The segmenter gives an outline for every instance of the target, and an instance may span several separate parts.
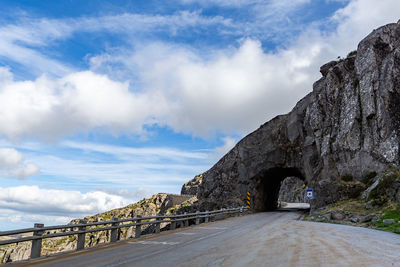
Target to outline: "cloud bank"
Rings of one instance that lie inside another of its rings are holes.
[[[34,223],[41,222],[47,225],[64,224],[71,220],[125,206],[141,199],[151,196],[151,192],[148,189],[140,188],[136,191],[122,190],[105,192],[103,191],[91,191],[86,193],[82,193],[78,191],[47,189],[40,188],[36,186],[18,186],[16,187],[0,188],[0,224],[3,226],[1,230],[10,229],[15,229],[15,224],[25,227],[31,227]]]
[[[10,177],[14,177],[20,179],[24,179],[30,176],[36,175],[40,173],[39,167],[32,163],[27,163],[24,161],[24,157],[22,153],[13,148],[0,148],[0,176]]]
[[[3,108],[0,112],[0,134],[12,140],[32,136],[44,139],[56,139],[79,132],[104,131],[114,134],[143,134],[145,126],[155,125],[171,127],[175,131],[202,137],[207,137],[216,133],[244,135],[276,115],[288,112],[300,98],[312,89],[312,84],[319,76],[318,70],[320,65],[339,56],[344,56],[356,47],[357,42],[375,27],[397,20],[400,2],[392,0],[378,2],[369,0],[360,1],[354,0],[334,14],[328,22],[319,22],[308,27],[293,41],[274,52],[265,52],[260,41],[253,38],[242,39],[238,47],[230,47],[221,50],[201,51],[183,45],[161,42],[155,42],[138,45],[131,49],[120,49],[90,58],[91,70],[70,73],[59,78],[53,78],[43,75],[34,80],[15,81],[11,72],[5,67],[0,68],[0,104]],[[190,25],[231,24],[222,18],[210,20],[197,14],[192,22],[181,13],[169,17],[135,18],[152,27],[162,21],[168,21],[169,28],[176,24],[181,28]],[[101,29],[114,29],[121,21],[133,19],[126,15],[117,17],[106,17],[96,26],[88,17],[82,31],[97,31]],[[25,36],[25,42],[41,45],[40,38],[20,30],[18,37]],[[47,31],[47,35],[57,38],[66,38],[78,28],[65,26],[67,35],[61,37],[59,32]],[[325,32],[321,24],[337,25],[333,31]],[[117,73],[125,72],[124,77],[135,77],[135,80],[119,80]],[[224,1],[209,1],[208,4],[226,5]],[[273,2],[278,8],[286,5]],[[299,5],[306,5],[309,1],[302,1]],[[246,4],[238,0],[237,5]]]

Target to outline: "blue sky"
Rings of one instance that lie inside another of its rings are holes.
[[[183,183],[209,168],[241,138],[275,116],[289,111],[299,99],[311,91],[313,82],[320,77],[319,67],[326,62],[356,49],[358,42],[377,26],[398,21],[399,2],[394,0],[377,1],[367,0],[297,0],[234,0],[116,1],[28,1],[2,0],[0,14],[0,163],[0,230],[30,226],[35,222],[55,224],[129,204],[158,192],[179,193]]]

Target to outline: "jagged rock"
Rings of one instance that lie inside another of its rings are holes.
[[[257,210],[276,209],[280,184],[283,179],[290,176],[295,176],[305,181],[307,187],[314,188],[315,196],[312,204],[317,207],[352,197],[345,192],[349,187],[338,185],[342,176],[353,177],[354,182],[360,181],[363,176],[374,171],[378,173],[392,167],[399,166],[400,102],[400,25],[392,23],[375,30],[359,43],[356,55],[336,62],[331,62],[320,69],[324,76],[313,85],[313,91],[299,101],[290,113],[278,116],[263,125],[258,129],[244,138],[209,170],[202,174],[201,183],[195,185],[198,198],[202,201],[221,207],[229,205],[245,205],[246,192],[251,192],[251,207]],[[190,192],[190,184],[186,184],[184,192]]]
[[[369,214],[362,218],[361,221],[363,223],[372,221],[373,222],[377,221],[379,220],[379,216],[373,213],[372,213],[370,214]]]
[[[327,63],[320,67],[320,71],[323,76],[326,76],[330,69],[335,66],[338,62],[336,61],[331,61]]]
[[[0,263],[8,263],[17,261],[21,260],[25,260],[29,258],[30,254],[31,244],[30,242],[23,242],[16,245],[12,245],[5,249],[2,256],[2,262]]]
[[[197,195],[198,190],[198,186],[201,184],[202,180],[202,174],[198,175],[197,175],[192,179],[186,183],[182,186],[181,194],[184,195]]]

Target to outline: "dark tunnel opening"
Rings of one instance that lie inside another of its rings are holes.
[[[306,181],[300,171],[296,168],[272,168],[262,173],[256,177],[256,182],[257,182],[255,203],[254,207],[256,211],[269,211],[277,209],[278,205],[278,199],[282,181],[288,177],[296,177],[303,181]]]

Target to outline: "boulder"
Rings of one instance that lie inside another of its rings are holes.
[[[384,219],[383,222],[384,225],[389,225],[395,223],[395,220],[393,219]]]
[[[331,214],[332,220],[344,220],[345,218],[345,214],[341,211],[333,211]]]
[[[371,222],[371,221],[374,222],[379,220],[379,216],[373,213],[372,213],[370,214],[369,214],[363,217],[361,220],[362,223]]]
[[[354,223],[358,223],[359,222],[359,218],[357,217],[354,217],[350,218],[350,221]]]

